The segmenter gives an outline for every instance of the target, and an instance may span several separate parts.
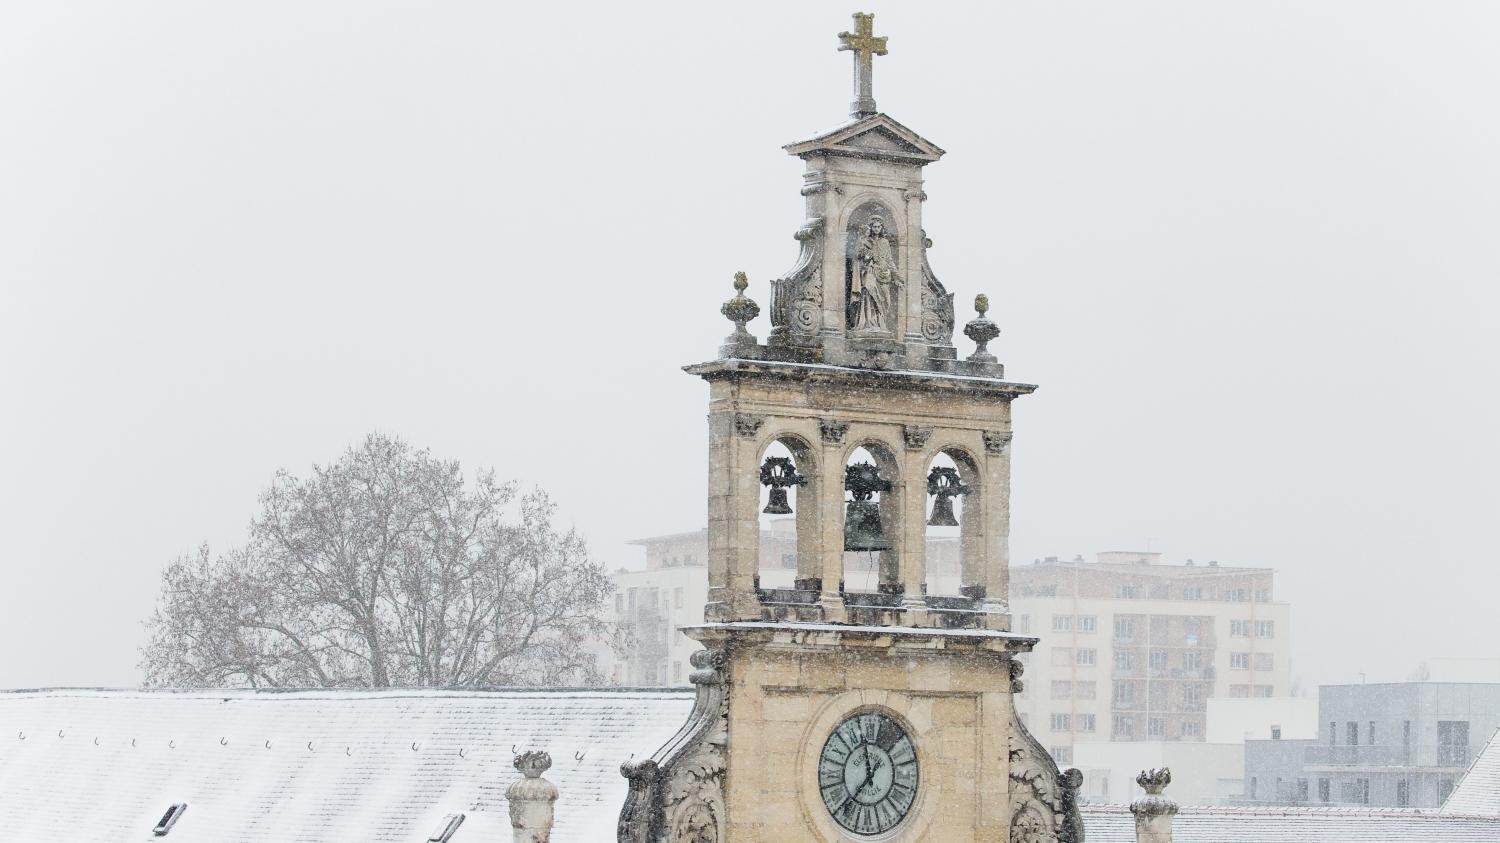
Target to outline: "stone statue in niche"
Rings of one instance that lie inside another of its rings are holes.
[[[895,307],[902,286],[897,267],[894,237],[887,229],[884,217],[877,213],[869,216],[857,241],[853,244],[849,270],[849,292],[847,308],[847,326],[852,332],[891,335],[895,330]]]

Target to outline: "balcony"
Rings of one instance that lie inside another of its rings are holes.
[[[1388,745],[1332,746],[1324,744],[1306,748],[1305,762],[1310,767],[1352,767],[1369,768],[1392,767],[1416,767],[1465,769],[1483,748],[1483,744],[1471,745]]]

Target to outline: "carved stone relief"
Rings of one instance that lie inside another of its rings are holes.
[[[723,673],[724,651],[708,649],[694,652],[690,658],[695,670],[689,680],[698,688],[694,707],[685,726],[648,760],[622,763],[621,772],[629,782],[629,790],[617,826],[617,843],[723,843],[725,819],[724,783],[728,712]]]
[[[814,217],[806,222],[793,236],[801,244],[797,262],[787,275],[772,282],[771,318],[774,337],[787,335],[814,336],[822,326],[823,291],[821,273],[823,246],[823,217]]]
[[[1037,740],[1029,734],[1012,705],[1010,718],[1009,779],[1011,809],[1011,843],[1084,843],[1083,827],[1077,804],[1077,792],[1084,776],[1075,767],[1061,773],[1051,757]],[[1011,660],[1012,693],[1020,693],[1023,687],[1020,677],[1024,667],[1019,662]]]
[[[922,231],[922,266],[923,286],[921,292],[922,311],[921,328],[923,338],[931,344],[951,345],[955,322],[953,303],[953,294],[949,293],[936,277],[929,262],[927,251],[933,243]]]

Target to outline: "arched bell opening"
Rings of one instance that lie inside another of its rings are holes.
[[[758,467],[760,490],[758,521],[757,580],[761,589],[791,589],[802,578],[799,572],[815,568],[816,499],[816,480],[811,447],[796,437],[784,436],[771,441],[762,452]]]
[[[930,594],[949,596],[967,595],[966,586],[983,581],[983,498],[978,461],[962,447],[950,446],[940,450],[929,463],[926,478],[928,501],[926,528],[927,587]]]
[[[843,578],[845,591],[899,594],[901,589],[899,551],[901,536],[901,493],[896,459],[893,451],[881,442],[865,442],[851,451],[844,467],[844,545]]]
[[[963,551],[961,538],[963,525],[969,520],[963,510],[965,501],[972,488],[964,481],[953,458],[946,453],[940,452],[929,462],[925,476],[926,497],[925,522],[925,585],[928,594],[942,596],[958,596],[960,592]]]

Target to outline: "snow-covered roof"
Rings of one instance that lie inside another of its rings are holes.
[[[172,803],[189,805],[165,843],[264,841],[422,841],[450,814],[467,814],[451,843],[510,839],[504,789],[520,776],[511,765],[516,752],[537,748],[551,753],[555,766],[545,775],[559,787],[553,843],[592,843],[612,839],[627,787],[619,771],[621,761],[654,753],[688,719],[693,694],[687,690],[467,691],[141,691],[47,690],[0,693],[0,840],[116,841],[153,839],[152,828]]]
[[[1500,840],[1500,817],[1468,816],[1398,809],[1299,807],[1183,807],[1173,820],[1173,843],[1450,843]],[[1081,806],[1086,843],[1136,843],[1133,814],[1123,805]]]
[[[1500,816],[1500,730],[1496,731],[1471,765],[1469,769],[1442,806],[1442,813]]]

